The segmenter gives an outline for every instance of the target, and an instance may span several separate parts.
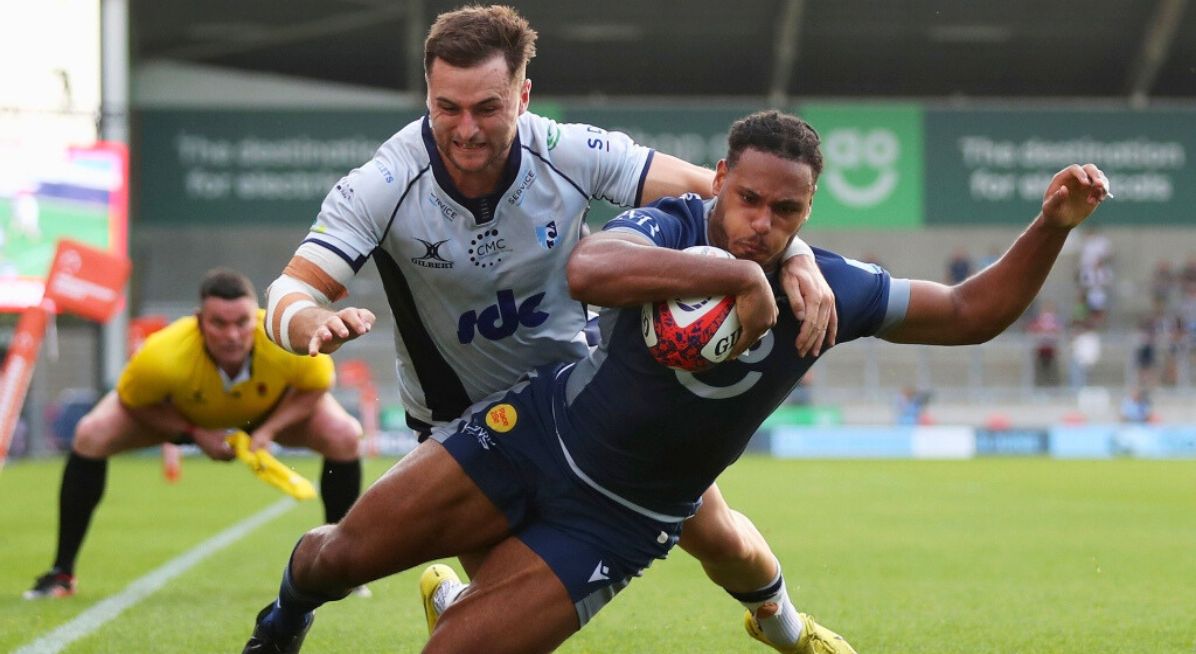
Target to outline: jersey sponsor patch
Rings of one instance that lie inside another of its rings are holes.
[[[546,296],[545,292],[537,293],[518,303],[512,290],[504,289],[497,292],[497,302],[479,311],[471,310],[461,315],[458,321],[458,341],[463,345],[471,343],[477,333],[492,341],[504,339],[514,334],[520,327],[535,328],[545,323],[550,316],[548,312],[539,309],[539,305]]]
[[[498,229],[488,229],[474,236],[469,245],[468,252],[471,261],[475,266],[484,268],[493,266],[502,262],[502,257],[509,249],[506,239],[500,236]]]
[[[544,249],[548,250],[552,249],[556,243],[558,234],[556,221],[550,221],[547,225],[541,226],[536,226],[535,230],[538,244]]]
[[[518,419],[518,415],[513,405],[505,403],[493,407],[487,412],[486,419],[486,425],[496,432],[501,433],[505,433],[514,428]]]

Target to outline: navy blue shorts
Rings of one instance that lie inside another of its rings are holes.
[[[627,509],[590,488],[573,474],[564,456],[552,416],[552,372],[548,370],[503,395],[492,397],[471,407],[463,418],[433,430],[432,438],[443,444],[485,494],[505,513],[513,533],[548,564],[569,592],[583,624],[654,560],[664,558],[680,537],[681,523],[661,522]]]

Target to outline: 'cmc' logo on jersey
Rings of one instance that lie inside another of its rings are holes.
[[[461,344],[470,344],[477,333],[488,339],[496,341],[513,335],[520,326],[531,328],[543,324],[550,315],[538,308],[546,293],[537,293],[517,304],[513,290],[500,290],[497,295],[497,303],[485,308],[479,312],[472,310],[465,313],[459,318],[458,329],[458,339]]]
[[[485,420],[488,427],[496,432],[503,433],[508,432],[515,427],[518,418],[516,410],[511,404],[503,403],[493,407],[487,412]]]
[[[546,226],[536,226],[535,229],[538,243],[544,249],[549,250],[554,247],[558,233],[555,221],[551,221]]]
[[[423,267],[441,269],[448,269],[453,267],[454,261],[446,259],[440,254],[440,247],[449,241],[447,239],[436,242],[430,242],[416,237],[414,238],[425,247],[426,251],[423,256],[411,258],[411,262],[416,265]]]
[[[491,267],[502,262],[501,255],[508,250],[506,239],[500,238],[498,229],[489,229],[477,235],[471,240],[468,252],[474,265],[482,268]]]

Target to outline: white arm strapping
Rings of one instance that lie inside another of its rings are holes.
[[[282,314],[279,327],[279,337],[280,341],[279,345],[290,352],[305,353],[307,352],[294,349],[290,341],[289,330],[289,324],[295,315],[301,310],[308,307],[316,307],[317,303],[307,300],[301,300],[292,303],[286,307]]]
[[[267,335],[278,344],[286,347],[282,341],[289,341],[289,321],[297,311],[284,311],[282,318],[286,322],[279,325],[278,334],[272,328],[279,304],[284,298],[293,293],[300,293],[310,297],[314,304],[303,306],[329,306],[332,300],[323,292],[311,285],[290,275],[283,274],[266,289],[266,315]],[[327,248],[308,242],[300,245],[294,256],[304,260],[317,267],[325,274],[343,286],[347,286],[349,280],[354,276],[354,272],[347,262]]]

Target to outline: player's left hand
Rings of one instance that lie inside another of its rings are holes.
[[[1053,177],[1044,195],[1042,214],[1045,222],[1050,226],[1065,229],[1071,229],[1083,222],[1103,201],[1111,196],[1111,190],[1108,178],[1096,165],[1090,163],[1082,165],[1073,164],[1059,172]]]
[[[351,307],[347,307],[329,315],[314,330],[308,344],[308,352],[310,356],[315,356],[321,353],[329,354],[337,350],[344,343],[355,339],[369,332],[376,319],[375,315],[368,309]]]
[[[819,269],[813,256],[804,255],[792,257],[785,261],[781,273],[781,283],[795,317],[802,323],[795,345],[800,356],[819,355],[823,349],[834,345],[837,334],[837,313],[834,293]]]

